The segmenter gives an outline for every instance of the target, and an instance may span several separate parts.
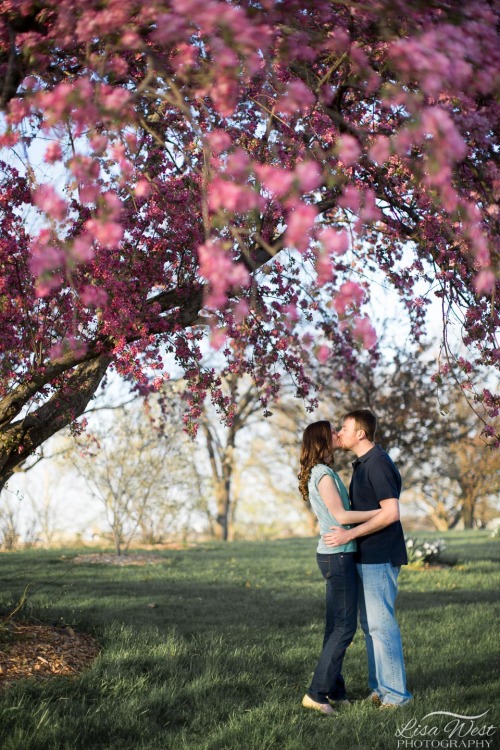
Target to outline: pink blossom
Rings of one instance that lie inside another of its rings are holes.
[[[491,260],[487,240],[485,236],[477,226],[470,229],[469,234],[475,259],[476,265],[480,267],[489,265]]]
[[[57,343],[50,348],[48,353],[49,359],[53,361],[58,359],[61,358],[64,352],[64,348],[62,344],[63,343]]]
[[[313,161],[305,161],[297,165],[295,169],[295,175],[302,191],[307,192],[314,190],[320,186],[322,182],[322,172],[317,162]]]
[[[291,172],[278,166],[266,164],[264,165],[255,165],[255,171],[260,181],[267,190],[277,195],[277,197],[281,197],[287,193],[293,185],[295,175]]]
[[[382,220],[382,213],[376,204],[376,195],[372,189],[366,189],[364,195],[364,202],[362,211],[360,217],[361,220],[367,222]]]
[[[297,111],[304,112],[314,104],[315,98],[309,89],[302,81],[297,80],[289,82],[285,94],[277,100],[275,107],[276,111],[281,114],[295,114]]]
[[[328,33],[328,40],[324,47],[338,54],[341,54],[349,49],[350,41],[350,34],[346,29],[338,27]]]
[[[101,155],[105,152],[109,142],[107,137],[103,135],[96,134],[90,138],[90,145],[92,149],[96,155]]]
[[[363,344],[365,349],[370,349],[374,347],[377,341],[377,334],[368,317],[357,317],[354,322],[353,333],[354,337]]]
[[[250,158],[247,152],[241,148],[237,148],[228,156],[226,173],[237,180],[244,180],[248,175],[250,163]]]
[[[123,237],[124,231],[123,227],[119,223],[112,221],[100,221],[95,219],[91,219],[86,222],[85,227],[103,246],[114,248],[118,247]]]
[[[94,256],[93,239],[88,235],[83,234],[76,237],[73,242],[70,249],[70,254],[77,263],[81,262],[83,263],[91,261]]]
[[[141,40],[138,34],[134,32],[130,31],[126,31],[122,36],[121,41],[121,45],[125,48],[130,50],[139,48],[141,45]]]
[[[122,58],[115,55],[115,56],[108,60],[107,66],[109,71],[113,73],[119,78],[126,76],[129,71],[129,67],[126,61]]]
[[[210,332],[210,344],[213,349],[218,350],[222,348],[226,344],[227,340],[227,329],[223,327],[221,328],[212,328]]]
[[[236,322],[241,322],[249,315],[250,309],[247,300],[241,298],[235,305],[233,309],[233,314]]]
[[[68,162],[68,167],[77,180],[85,184],[94,180],[98,179],[100,172],[100,166],[98,161],[93,158],[85,156],[77,155]]]
[[[119,141],[114,141],[111,146],[110,153],[111,156],[116,162],[121,163],[126,157],[126,152],[125,145]]]
[[[17,131],[7,130],[6,132],[0,135],[0,148],[10,148],[15,145],[20,139],[20,133]]]
[[[120,199],[117,194],[112,191],[107,192],[102,194],[103,204],[104,202],[104,208],[107,218],[114,219],[119,219],[122,209],[122,203]]]
[[[80,201],[84,204],[97,203],[98,198],[100,194],[100,189],[98,185],[89,183],[80,185],[78,191]]]
[[[218,4],[210,3],[205,0],[173,0],[172,5],[174,11],[180,15],[186,15],[188,18],[199,19],[201,14],[211,11],[215,14],[220,10]]]
[[[45,162],[50,163],[54,163],[62,158],[62,151],[60,143],[56,141],[47,146],[44,157]]]
[[[125,140],[127,144],[129,150],[132,154],[136,154],[138,147],[138,141],[136,133],[127,133],[125,136]]]
[[[52,346],[49,352],[49,357],[52,359],[57,359],[67,352],[71,352],[78,358],[83,357],[87,350],[87,343],[79,339],[77,339],[73,336],[69,336],[58,343]]]
[[[10,100],[8,108],[9,112],[8,117],[8,122],[13,125],[18,124],[24,120],[29,114],[31,109],[31,105],[30,101],[19,99],[14,98]]]
[[[37,80],[35,76],[28,76],[22,81],[22,85],[27,91],[32,92],[36,86],[37,84]]]
[[[389,159],[390,155],[390,142],[388,137],[382,135],[377,137],[372,145],[369,150],[369,155],[371,160],[376,163],[381,164],[385,163]]]
[[[208,307],[217,307],[226,304],[228,290],[233,287],[247,287],[250,282],[250,277],[247,269],[243,264],[234,262],[230,254],[217,242],[209,241],[198,248],[199,266],[199,273],[210,282],[210,291],[206,301]]]
[[[156,18],[156,27],[150,36],[153,41],[163,45],[167,45],[173,42],[177,42],[186,34],[187,28],[186,21],[174,13],[160,13]]]
[[[261,197],[251,187],[239,185],[217,177],[211,182],[209,197],[209,206],[212,211],[223,209],[236,213],[244,213],[257,207],[262,206],[263,202]]]
[[[219,155],[230,148],[231,144],[231,137],[225,130],[215,129],[214,130],[206,134],[206,139],[212,151],[215,155]]]
[[[477,294],[479,295],[488,294],[492,293],[495,287],[496,280],[495,273],[489,269],[485,269],[480,271],[476,278],[474,282],[474,286]]]
[[[175,54],[171,58],[171,66],[181,75],[187,68],[195,68],[199,54],[199,50],[188,43],[182,42],[176,46]]]
[[[288,224],[285,236],[285,242],[287,246],[294,247],[302,253],[306,251],[309,245],[309,231],[313,228],[317,214],[317,210],[312,206],[301,203],[288,216]]]
[[[345,230],[337,231],[331,228],[327,227],[319,233],[318,238],[329,253],[340,256],[344,254],[349,248],[349,236]]]
[[[83,302],[87,307],[102,307],[107,303],[108,295],[104,289],[91,285],[86,285],[83,289],[80,295]]]
[[[37,297],[42,298],[48,296],[53,291],[59,288],[63,282],[63,276],[59,273],[42,274],[42,276],[37,279],[35,286]]]
[[[326,345],[322,345],[317,348],[316,356],[319,362],[323,364],[328,360],[331,355],[331,349]]]
[[[147,198],[151,191],[151,187],[149,181],[145,179],[140,179],[136,185],[134,191],[136,197],[141,198]]]
[[[295,304],[289,304],[282,307],[282,313],[287,316],[287,319],[293,321],[298,321],[300,318],[299,312]]]
[[[342,194],[339,199],[337,204],[342,208],[349,209],[356,214],[360,210],[361,204],[361,194],[353,185],[349,185],[344,188]]]
[[[214,62],[218,70],[225,68],[232,69],[237,68],[239,63],[238,58],[234,50],[226,46],[223,46],[215,52],[214,51],[213,58]]]
[[[333,278],[333,265],[329,254],[323,253],[318,256],[316,263],[316,268],[318,285],[322,286]]]
[[[119,111],[128,105],[131,99],[131,93],[127,90],[123,88],[114,86],[115,87],[103,87],[103,91],[101,93],[101,102],[108,111]]]
[[[29,263],[31,273],[35,276],[40,276],[44,274],[60,268],[64,261],[64,257],[61,250],[51,245],[43,245],[37,244],[32,246],[31,250],[32,254]]]
[[[223,117],[229,117],[233,115],[237,103],[239,91],[239,82],[237,78],[225,72],[218,74],[216,78],[213,82],[208,92],[213,102],[216,111]]]
[[[333,301],[333,305],[338,314],[345,314],[348,307],[358,307],[364,299],[365,293],[364,289],[357,282],[348,281],[343,283]]]
[[[337,151],[339,158],[347,168],[357,163],[362,152],[358,140],[352,136],[346,134],[341,136],[338,140],[337,145]]]
[[[60,221],[64,220],[67,214],[67,204],[56,192],[50,185],[41,185],[34,191],[33,198],[35,205],[56,221]]]
[[[401,128],[391,139],[393,146],[395,150],[398,155],[404,155],[408,153],[412,146],[414,142],[414,136],[408,128]]]
[[[423,132],[439,137],[439,143],[441,148],[445,150],[447,154],[455,160],[460,160],[465,156],[467,149],[463,140],[448,112],[442,107],[427,107],[422,114],[422,122],[421,127]]]

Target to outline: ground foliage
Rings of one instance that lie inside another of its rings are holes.
[[[379,711],[365,702],[367,673],[365,647],[360,631],[347,651],[344,674],[353,703],[330,719],[303,710],[300,703],[320,648],[324,618],[324,586],[314,559],[315,539],[290,539],[264,543],[203,544],[186,550],[165,550],[163,565],[122,568],[110,565],[73,565],[63,579],[53,577],[77,551],[37,550],[2,555],[0,612],[9,611],[28,581],[35,581],[37,588],[23,610],[23,618],[60,624],[97,637],[103,651],[90,667],[72,678],[60,676],[41,682],[20,679],[0,694],[0,742],[3,750],[159,750],[220,750],[278,748],[300,750],[340,746],[349,750],[386,750],[397,747],[396,729],[404,722],[420,721],[431,711],[445,711],[474,716],[486,713],[484,721],[498,727],[498,639],[493,624],[499,613],[498,592],[500,545],[485,531],[447,533],[442,567],[417,570],[402,569],[397,607],[403,638],[409,685],[415,702],[398,712]],[[424,534],[431,539],[443,535]]]

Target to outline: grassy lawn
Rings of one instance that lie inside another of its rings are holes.
[[[93,667],[74,679],[58,677],[44,683],[22,680],[0,694],[0,747],[4,750],[238,750],[398,750],[397,728],[415,717],[419,723],[428,712],[446,711],[473,716],[490,711],[478,724],[500,725],[496,700],[500,692],[498,664],[498,595],[500,572],[500,541],[490,539],[486,532],[450,532],[445,537],[447,547],[444,558],[454,566],[425,570],[402,569],[398,604],[412,704],[396,711],[380,711],[358,700],[366,694],[366,666],[363,637],[359,631],[346,656],[344,674],[353,703],[331,718],[301,709],[300,702],[319,653],[323,626],[324,588],[314,560],[315,541],[309,538],[260,543],[206,544],[193,549],[164,552],[164,564],[144,567],[123,567],[71,564],[76,550],[33,551],[0,554],[0,614],[6,614],[19,599],[27,583],[34,582],[33,593],[21,617],[53,624],[63,624],[98,637],[103,650]],[[499,747],[499,729],[490,746]]]

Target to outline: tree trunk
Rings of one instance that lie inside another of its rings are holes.
[[[230,484],[225,480],[217,480],[215,490],[217,506],[217,512],[215,530],[215,538],[222,541],[228,541],[229,537],[229,522],[230,500]]]
[[[473,529],[475,525],[475,504],[472,498],[468,497],[463,501],[462,507],[462,517],[465,529]]]
[[[36,410],[13,422],[1,425],[0,438],[0,491],[14,472],[31,454],[49,438],[81,416],[95,393],[112,359],[110,355],[102,355],[79,365],[73,370],[62,387]]]
[[[437,531],[443,532],[448,530],[450,528],[450,524],[448,519],[433,512],[429,514],[430,519],[435,527]]]

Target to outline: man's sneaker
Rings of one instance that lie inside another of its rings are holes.
[[[316,710],[324,714],[330,715],[335,713],[333,709],[329,703],[322,703],[315,701],[307,694],[305,694],[302,700],[302,706],[305,708]]]

